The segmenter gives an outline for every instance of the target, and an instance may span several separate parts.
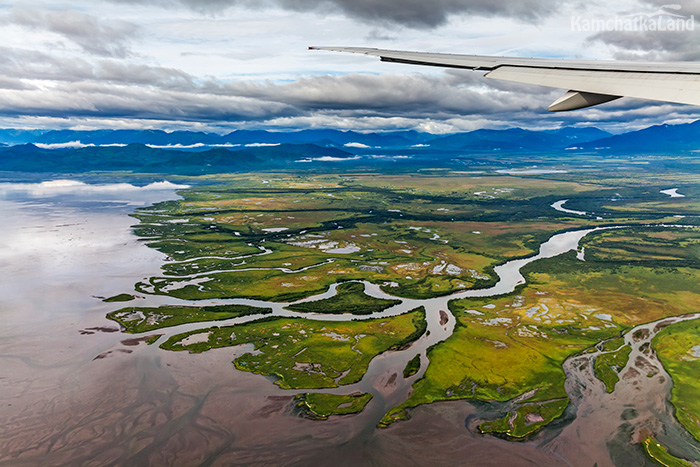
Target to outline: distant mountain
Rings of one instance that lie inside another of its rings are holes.
[[[63,130],[0,130],[0,150],[7,151],[2,145],[10,146],[31,143],[40,146],[33,149],[20,148],[16,151],[36,154],[35,149],[60,149],[64,151],[57,160],[47,157],[47,167],[59,166],[67,167],[74,163],[67,158],[90,153],[106,157],[106,164],[113,156],[115,165],[136,166],[147,163],[146,158],[155,165],[161,161],[151,149],[178,149],[182,151],[206,152],[217,149],[247,150],[251,157],[268,157],[276,163],[292,158],[317,157],[345,157],[349,154],[372,156],[408,156],[436,160],[463,154],[505,154],[513,152],[559,152],[579,150],[604,154],[611,153],[623,153],[664,154],[700,150],[700,121],[682,125],[663,125],[618,135],[614,135],[594,127],[579,128],[569,127],[552,130],[536,131],[517,128],[498,130],[485,129],[449,135],[436,135],[414,131],[371,133],[325,129],[314,129],[295,131],[237,130],[224,135],[190,131],[134,130],[95,130],[85,131]],[[3,166],[22,165],[21,159],[11,161],[11,152],[5,155]],[[68,149],[87,145],[85,152],[71,153]],[[223,163],[228,153],[221,152],[217,163]],[[112,145],[129,145],[126,152],[120,147],[104,147]],[[178,163],[184,164],[190,156],[181,156]]]
[[[247,148],[236,150],[219,148],[201,152],[187,152],[153,148],[140,144],[133,144],[123,147],[89,147],[78,149],[47,150],[30,144],[16,146],[9,148],[0,148],[0,171],[75,173],[94,171],[129,171],[145,173],[163,173],[189,175],[296,167],[307,161],[325,162],[352,159],[353,155],[337,148],[327,148],[305,144],[299,145],[283,144],[278,146]]]
[[[160,130],[93,130],[85,131],[63,130],[54,130],[40,135],[31,142],[52,145],[78,141],[86,145],[134,144],[169,145],[177,144],[188,145],[200,143],[209,144],[217,144],[220,139],[219,135],[200,132],[182,131],[167,132]]]
[[[603,138],[611,136],[611,134],[595,127],[583,128],[566,127],[561,129],[540,131],[527,130],[518,128],[502,130],[478,130],[466,133],[451,135],[429,141],[430,147],[435,148],[471,150],[482,151],[486,150],[519,151],[544,151],[561,150],[571,145]]]
[[[557,135],[566,137],[571,142],[581,143],[600,139],[612,136],[612,134],[595,127],[585,127],[581,128],[571,127],[567,127],[554,130],[546,130],[545,133]]]
[[[0,143],[5,142],[11,144],[31,143],[45,145],[60,145],[77,141],[83,145],[139,144],[158,146],[185,146],[202,145],[207,146],[265,144],[311,144],[342,147],[353,142],[356,147],[403,147],[410,146],[414,140],[422,141],[433,137],[433,135],[407,131],[411,139],[407,139],[399,133],[386,134],[380,133],[362,133],[350,131],[328,130],[307,130],[287,132],[277,132],[261,130],[237,130],[225,135],[201,132],[181,131],[167,132],[160,130],[98,130],[84,131],[60,130],[37,132],[33,133],[21,130],[0,130]]]
[[[319,144],[323,142],[340,146],[352,143],[357,143],[371,147],[377,146],[384,147],[398,147],[410,145],[410,141],[399,134],[363,133],[351,131],[327,130],[305,130],[294,132],[277,132],[242,130],[237,130],[221,137],[221,142],[242,144],[259,143],[308,143]],[[433,135],[425,135],[426,140]]]
[[[603,152],[651,154],[669,154],[700,150],[700,120],[692,123],[676,125],[663,125],[653,126],[645,129],[604,138],[578,145],[582,149]]]
[[[35,142],[40,136],[49,130],[33,130],[11,129],[0,129],[0,143],[8,146]]]
[[[497,150],[508,151],[519,150],[530,151],[559,149],[571,142],[566,136],[516,128],[504,130],[478,130],[467,133],[451,135],[429,141],[430,148],[471,150]]]

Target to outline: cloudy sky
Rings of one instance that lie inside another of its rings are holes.
[[[64,2],[58,0],[0,1],[0,128],[136,128],[187,129],[224,132],[237,128],[335,128],[365,131],[411,129],[438,133],[517,126],[537,129],[573,125],[594,125],[616,132],[661,123],[682,123],[700,118],[700,108],[625,99],[591,109],[561,114],[548,113],[545,108],[564,91],[485,80],[482,73],[383,63],[370,57],[306,50],[309,45],[344,45],[441,52],[595,59],[700,60],[700,1],[679,0],[662,10],[667,0],[568,0],[79,0]],[[650,16],[662,11],[670,13],[692,25],[684,31],[598,30],[584,27],[590,20]]]

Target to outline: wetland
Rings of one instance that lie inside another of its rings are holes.
[[[642,175],[570,166],[504,172],[501,167],[475,176],[446,170],[420,173],[265,173],[187,179],[193,187],[160,193],[160,199],[110,201],[112,245],[92,245],[105,236],[101,211],[105,200],[86,200],[41,222],[41,212],[53,211],[57,200],[3,200],[3,209],[18,215],[16,234],[33,228],[40,232],[66,232],[62,251],[66,262],[91,251],[93,267],[60,268],[31,287],[50,287],[37,295],[46,299],[24,304],[11,289],[37,272],[18,267],[4,271],[17,282],[8,286],[4,308],[14,308],[0,357],[13,374],[5,383],[2,463],[305,463],[339,459],[361,464],[400,462],[409,456],[417,463],[466,461],[472,464],[654,465],[665,458],[681,463],[700,460],[699,411],[693,395],[699,374],[700,228],[692,214],[700,211],[700,185],[680,169],[657,184]],[[102,276],[106,264],[122,264],[127,253],[144,258]],[[663,187],[678,186],[684,198],[665,195]],[[37,312],[60,303],[50,318]],[[48,256],[35,240],[36,258]],[[78,291],[54,285],[80,283]],[[79,228],[63,227],[85,218]],[[270,451],[281,443],[290,449]]]

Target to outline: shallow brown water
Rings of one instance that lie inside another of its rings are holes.
[[[666,324],[700,318],[700,314],[664,319],[655,322],[637,326],[625,334],[625,342],[633,348],[628,363],[620,373],[621,379],[617,384],[613,393],[607,393],[602,382],[594,378],[593,361],[599,352],[571,358],[563,364],[567,377],[567,393],[571,396],[576,417],[546,446],[571,459],[578,459],[583,463],[605,465],[655,465],[645,457],[638,444],[650,434],[678,455],[688,459],[700,459],[700,445],[678,422],[673,416],[673,408],[668,400],[672,385],[672,381],[653,351],[643,351],[643,346],[650,343],[652,339]],[[638,332],[638,338],[633,337]]]
[[[117,354],[48,376],[54,384],[34,385],[34,392],[25,398],[13,400],[14,410],[3,410],[4,423],[0,435],[3,457],[8,465],[61,465],[81,463],[99,465],[194,465],[198,464],[229,465],[233,464],[284,465],[394,465],[401,462],[416,465],[451,465],[464,463],[472,465],[516,465],[527,460],[542,465],[557,465],[556,458],[537,449],[534,445],[508,442],[475,436],[464,428],[464,418],[474,411],[468,403],[453,402],[417,409],[411,421],[378,431],[367,424],[370,412],[353,417],[337,417],[325,422],[317,422],[293,416],[290,412],[291,398],[263,377],[235,371],[230,363],[234,355],[229,350],[221,349],[198,355],[163,352],[141,346],[132,354]]]
[[[610,465],[612,457],[600,433],[614,437],[619,423],[618,410],[608,424],[603,411],[609,408],[602,399],[580,399],[576,420],[543,433],[530,442],[517,443],[477,435],[464,425],[481,410],[467,402],[440,403],[413,409],[411,419],[382,430],[374,428],[386,409],[406,399],[411,383],[424,372],[428,360],[422,355],[421,373],[405,381],[400,372],[411,357],[450,335],[455,319],[445,311],[447,299],[436,299],[427,304],[430,334],[405,351],[388,353],[376,358],[362,382],[339,391],[363,390],[375,393],[375,398],[363,413],[320,422],[297,417],[293,411],[292,392],[279,389],[267,377],[236,371],[231,362],[243,349],[219,349],[196,355],[163,351],[117,331],[104,315],[115,307],[92,296],[108,296],[131,290],[135,281],[158,273],[164,257],[136,241],[128,228],[134,221],[126,216],[138,202],[152,202],[152,195],[119,193],[114,196],[127,202],[44,199],[0,201],[0,213],[13,222],[2,229],[0,271],[5,279],[0,287],[0,465],[453,465]],[[636,404],[641,403],[624,389],[619,394]],[[659,390],[658,402],[668,390],[668,383]],[[369,294],[379,294],[379,289],[368,288]],[[510,278],[520,280],[516,270]],[[407,301],[406,310],[416,305]]]

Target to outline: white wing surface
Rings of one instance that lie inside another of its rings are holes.
[[[700,106],[700,63],[688,62],[641,62],[522,58],[413,52],[353,47],[310,47],[310,49],[357,53],[380,57],[382,61],[408,64],[467,69],[487,72],[484,77],[570,90],[548,107],[550,111],[574,110],[599,104],[623,97],[630,97],[695,105]]]

